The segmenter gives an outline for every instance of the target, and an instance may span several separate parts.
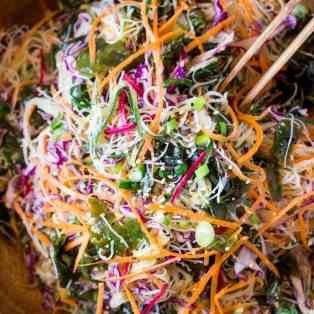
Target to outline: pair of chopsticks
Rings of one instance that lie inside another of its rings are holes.
[[[314,32],[314,16],[280,56],[264,74],[261,78],[245,97],[241,104],[243,106],[250,104],[262,91],[266,86],[284,66],[304,43]],[[290,13],[296,4],[300,3],[300,0],[290,0],[281,10],[274,20],[269,25],[242,57],[227,77],[221,86],[220,90],[224,90],[242,69],[246,64],[256,53],[272,35],[273,33]]]

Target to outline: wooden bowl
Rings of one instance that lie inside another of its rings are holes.
[[[30,285],[29,280],[29,276],[25,265],[23,253],[21,247],[18,243],[13,243],[0,236],[0,259],[1,263],[0,270],[0,314],[49,314],[42,306],[42,297],[39,289]],[[56,7],[57,0],[0,0],[0,29],[5,29],[15,24],[26,24],[30,25],[34,23],[44,16],[47,8],[52,9]]]
[[[24,261],[22,250],[20,246],[9,242],[0,236],[0,259],[1,263],[0,270],[0,314],[47,314],[47,311],[42,309],[42,298],[39,289],[29,285],[28,275]],[[56,5],[57,0],[0,0],[0,29],[7,28],[11,25],[16,24],[33,24],[43,16],[47,8],[53,9]],[[314,11],[314,4],[313,0],[305,0],[305,1]]]
[[[47,311],[44,311],[42,305],[42,297],[38,288],[30,285],[29,276],[24,261],[22,250],[18,243],[12,243],[0,236],[0,259],[1,263],[0,272],[0,314],[48,314]]]

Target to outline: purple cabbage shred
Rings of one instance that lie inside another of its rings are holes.
[[[220,0],[214,0],[215,14],[214,20],[213,23],[214,26],[218,24],[224,20],[228,17],[228,13],[225,11],[224,11],[221,3]]]

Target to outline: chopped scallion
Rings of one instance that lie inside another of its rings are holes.
[[[140,165],[130,171],[128,175],[129,180],[135,182],[140,182],[143,178],[145,174],[145,167],[144,165]]]
[[[207,165],[205,164],[201,166],[196,170],[196,172],[195,173],[197,178],[199,179],[203,178],[209,174],[209,169]]]
[[[304,20],[309,13],[309,10],[305,5],[301,4],[297,4],[294,8],[292,12],[292,13],[296,18],[300,20]]]
[[[204,97],[200,96],[201,97],[197,97],[192,103],[192,107],[197,111],[199,111],[203,110],[204,107],[206,103],[206,101]]]
[[[196,145],[200,146],[207,145],[210,143],[210,139],[208,135],[203,133],[199,135],[198,135],[195,140]]]
[[[163,223],[165,224],[163,225],[170,226],[171,222],[171,218],[169,216],[165,216],[164,219]]]
[[[254,225],[258,225],[260,224],[260,220],[257,214],[255,213],[254,213],[249,217],[249,221]]]
[[[175,172],[176,176],[180,176],[184,174],[187,170],[187,168],[188,168],[186,164],[180,164],[175,167]]]
[[[63,127],[63,123],[62,118],[63,118],[63,114],[60,114],[60,112],[54,120],[53,118],[53,120],[50,125],[50,126],[52,130],[56,130],[62,127]]]
[[[226,122],[222,121],[220,121],[219,124],[219,129],[221,134],[225,136],[226,136],[228,132],[228,128]]]
[[[166,127],[166,132],[169,134],[170,133],[176,129],[177,129],[178,124],[176,120],[175,119],[171,119],[171,120],[167,122]]]
[[[212,225],[204,220],[197,225],[195,232],[195,236],[197,244],[201,247],[207,247],[211,244],[212,244],[215,239],[215,231]]]

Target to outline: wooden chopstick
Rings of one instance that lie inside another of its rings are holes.
[[[272,35],[274,32],[289,14],[292,10],[296,4],[300,3],[300,0],[290,0],[282,9],[272,22],[271,22],[263,32],[256,40],[253,44],[242,57],[227,77],[219,89],[223,91],[242,69],[247,63],[256,53]]]
[[[262,77],[247,95],[243,101],[242,100],[241,106],[244,106],[252,102],[266,86],[290,59],[297,51],[303,44],[314,32],[314,16],[310,21],[293,41],[276,61],[265,73]]]

